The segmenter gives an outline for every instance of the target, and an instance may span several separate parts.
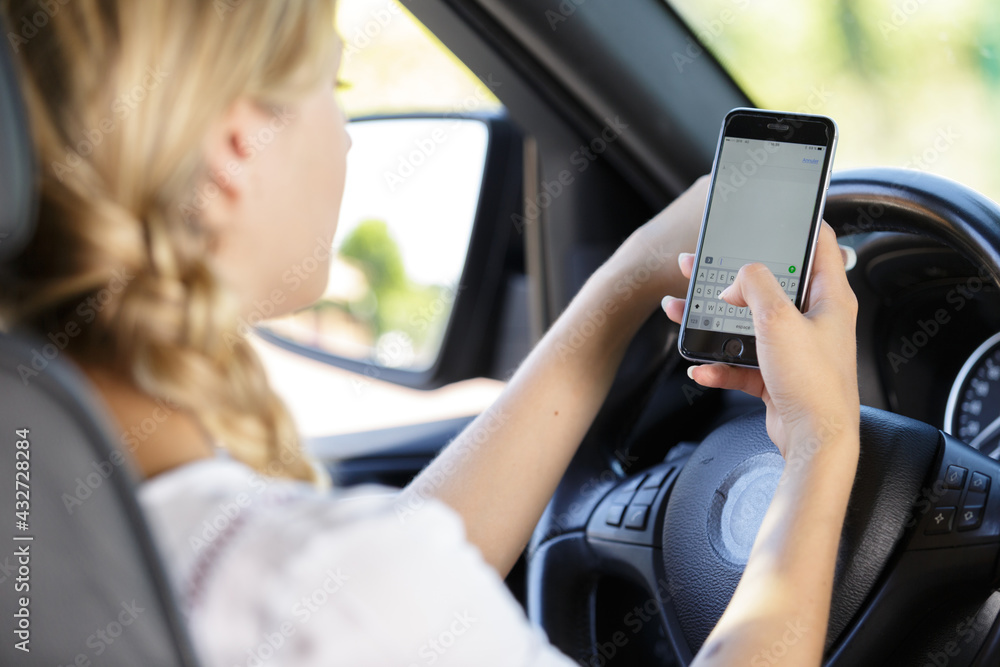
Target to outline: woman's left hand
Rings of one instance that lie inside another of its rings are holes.
[[[693,185],[659,213],[631,234],[621,246],[606,266],[615,269],[618,282],[636,292],[651,313],[659,304],[661,297],[665,294],[687,294],[688,279],[679,270],[677,260],[680,253],[694,253],[707,198],[710,179],[707,175],[699,178]]]

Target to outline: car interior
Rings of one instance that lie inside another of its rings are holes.
[[[653,0],[401,0],[400,5],[500,100],[501,109],[356,116],[351,125],[437,121],[485,127],[464,258],[434,355],[410,367],[384,356],[355,357],[318,346],[292,326],[263,324],[256,329],[262,344],[360,378],[429,392],[480,377],[504,382],[591,274],[630,234],[711,168],[721,119],[732,108],[761,106],[718,48],[712,21],[696,21],[685,4]],[[987,192],[913,164],[868,162],[834,170],[824,215],[849,251],[848,278],[858,298],[858,371],[861,400],[861,457],[840,545],[824,665],[1000,665],[1000,207]],[[582,665],[688,665],[717,622],[737,585],[783,462],[766,433],[761,401],[735,392],[705,389],[689,379],[677,346],[678,328],[658,312],[645,323],[630,346],[608,395],[506,585],[553,644]],[[74,655],[93,655],[94,619],[116,619],[131,600],[147,600],[142,623],[121,634],[103,664],[190,665],[199,664],[135,497],[138,482],[125,463],[106,476],[117,456],[113,425],[82,374],[47,341],[0,333],[0,433],[6,443],[28,428],[33,454],[32,628],[38,628],[28,659],[5,639],[0,650],[2,664],[73,664]],[[476,416],[471,414],[309,437],[308,444],[341,488],[372,482],[401,488]],[[14,255],[32,235],[37,169],[10,48],[0,49],[0,262]],[[0,552],[0,608],[6,638],[16,628],[15,561],[16,543]],[[720,31],[735,25],[748,2],[711,3]],[[62,499],[96,471],[100,482],[84,485],[89,501],[70,512]],[[3,455],[0,495],[14,497],[14,458]],[[896,21],[887,5],[888,28],[902,31],[924,19],[915,14]],[[18,535],[13,512],[0,512],[0,535]],[[24,382],[23,367],[44,371]]]

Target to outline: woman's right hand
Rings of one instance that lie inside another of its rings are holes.
[[[762,263],[742,266],[734,283],[720,295],[722,299],[735,306],[748,306],[753,314],[759,369],[732,366],[719,363],[691,367],[690,378],[706,387],[738,389],[763,399],[766,405],[768,434],[788,461],[806,462],[826,443],[844,440],[837,435],[854,434],[847,442],[856,442],[859,425],[859,401],[856,364],[856,331],[857,300],[848,283],[841,254],[832,228],[824,221],[818,241],[806,314],[801,313],[788,298],[771,272]],[[665,297],[662,306],[671,320],[681,322],[685,300]],[[694,257],[683,254],[679,259],[681,272],[690,279]]]
[[[738,389],[762,398],[766,405],[768,434],[786,459],[785,469],[759,529],[741,580],[726,610],[697,655],[691,667],[718,667],[736,664],[756,664],[793,621],[804,629],[801,639],[787,648],[781,664],[820,666],[828,624],[837,551],[859,456],[859,399],[857,383],[855,333],[857,302],[849,286],[834,232],[824,222],[818,240],[806,315],[797,310],[764,264],[745,265],[722,297],[727,303],[752,309],[760,370],[717,364],[693,367],[688,373],[703,386]],[[683,317],[683,300],[664,300],[664,309],[675,322]],[[693,257],[680,260],[682,271],[690,277]]]

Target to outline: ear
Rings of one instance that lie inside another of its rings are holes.
[[[239,211],[248,205],[247,198],[251,192],[253,147],[247,138],[255,136],[266,116],[259,106],[246,99],[239,99],[231,105],[209,131],[205,139],[204,150],[207,172],[197,189],[196,205],[201,212],[202,224],[216,232],[229,227],[240,217]]]

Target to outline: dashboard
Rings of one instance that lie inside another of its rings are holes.
[[[881,232],[842,237],[840,243],[854,248],[858,261],[847,273],[858,299],[858,345],[859,383],[862,403],[924,421],[957,437],[994,458],[1000,458],[1000,295],[986,272],[955,251],[923,237]]]
[[[944,423],[951,433],[994,459],[1000,458],[1000,333],[996,333],[982,343],[970,356],[960,371],[952,387],[947,403]]]

